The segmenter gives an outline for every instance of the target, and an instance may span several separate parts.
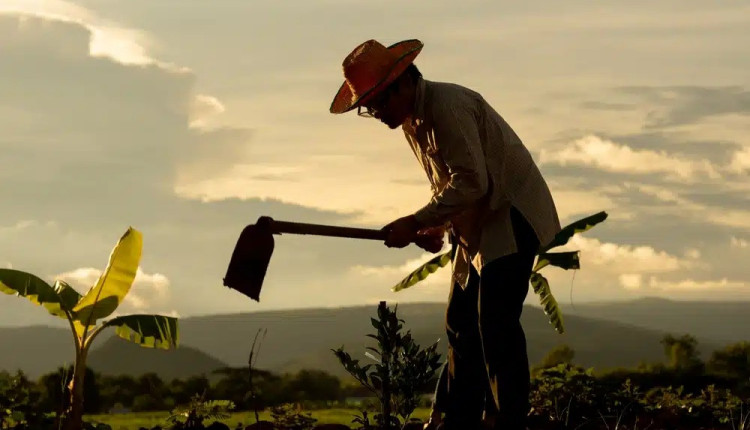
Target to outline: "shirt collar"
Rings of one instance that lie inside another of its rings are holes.
[[[414,117],[412,121],[414,125],[420,125],[424,120],[425,101],[425,97],[426,81],[420,76],[416,85],[415,97],[414,112]]]

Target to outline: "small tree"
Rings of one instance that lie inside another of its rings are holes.
[[[208,420],[212,420],[225,419],[231,417],[231,412],[235,407],[234,402],[227,400],[206,400],[205,390],[202,394],[195,394],[187,405],[176,407],[167,419],[171,423],[174,430],[191,429],[197,430],[206,428],[204,422]],[[221,426],[224,429],[229,427],[215,421],[212,428]]]
[[[437,343],[422,350],[412,339],[410,331],[402,334],[403,320],[397,319],[396,310],[392,311],[386,306],[386,302],[381,301],[377,311],[378,319],[371,318],[371,323],[377,332],[366,336],[376,340],[378,347],[367,347],[375,356],[368,353],[377,363],[361,366],[358,360],[353,359],[342,347],[332,350],[346,370],[364,386],[376,395],[382,406],[380,421],[382,428],[389,429],[399,421],[392,414],[397,413],[405,423],[418,405],[420,391],[431,381],[436,371],[440,366],[440,356],[436,351]]]
[[[723,349],[714,351],[706,364],[708,369],[711,373],[741,381],[750,387],[750,342],[744,341],[725,346]]]
[[[68,320],[75,345],[75,357],[73,374],[69,384],[70,405],[65,415],[65,428],[71,430],[82,429],[85,372],[88,353],[94,339],[107,327],[114,327],[118,336],[146,347],[169,349],[178,345],[178,322],[176,318],[159,315],[127,315],[110,319],[97,326],[97,322],[111,315],[118,307],[130,290],[138,268],[142,251],[142,234],[130,227],[119,240],[110,255],[108,265],[94,286],[83,296],[64,281],[58,279],[53,287],[37,276],[21,271],[9,269],[0,269],[0,292],[21,296],[45,308],[53,315]]]
[[[575,351],[570,346],[563,344],[564,345],[559,345],[549,351],[545,357],[542,360],[539,365],[535,367],[535,371],[551,368],[563,364],[567,365],[571,364],[575,356]]]
[[[677,337],[667,334],[661,341],[666,357],[668,358],[670,367],[676,370],[682,370],[687,371],[697,369],[702,365],[697,348],[698,342],[694,336],[687,334]]]

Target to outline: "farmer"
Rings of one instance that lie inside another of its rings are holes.
[[[553,199],[546,183],[527,149],[505,120],[476,92],[458,85],[425,80],[413,62],[424,46],[419,40],[405,40],[387,48],[373,39],[356,47],[343,61],[344,82],[332,102],[329,112],[337,114],[356,109],[359,115],[378,119],[392,129],[401,127],[410,147],[430,180],[433,196],[424,207],[385,226],[388,247],[402,248],[413,242],[418,235],[425,234],[435,238],[421,247],[431,252],[441,251],[446,230],[453,250],[451,290],[446,312],[446,327],[449,343],[448,363],[444,377],[445,391],[441,392],[439,383],[432,419],[436,422],[442,418],[445,429],[479,429],[483,413],[493,414],[495,428],[510,430],[524,429],[529,408],[529,367],[525,335],[520,322],[523,304],[528,292],[531,269],[540,244],[548,244],[561,228]]]

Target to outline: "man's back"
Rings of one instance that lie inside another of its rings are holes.
[[[472,258],[479,256],[478,269],[484,262],[516,251],[509,216],[510,206],[515,206],[531,224],[542,244],[547,244],[561,228],[550,191],[531,155],[516,133],[497,111],[477,92],[457,84],[431,81],[419,79],[415,103],[415,127],[404,125],[406,137],[429,178],[436,195],[444,192],[457,172],[456,166],[461,166],[468,178],[474,177],[478,186],[486,189],[486,207],[476,205],[453,219],[456,224]]]

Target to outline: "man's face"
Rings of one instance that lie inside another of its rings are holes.
[[[408,92],[406,86],[402,80],[398,79],[366,103],[364,105],[370,114],[388,126],[389,128],[394,129],[404,123],[411,113],[411,107],[412,100],[409,100]]]

